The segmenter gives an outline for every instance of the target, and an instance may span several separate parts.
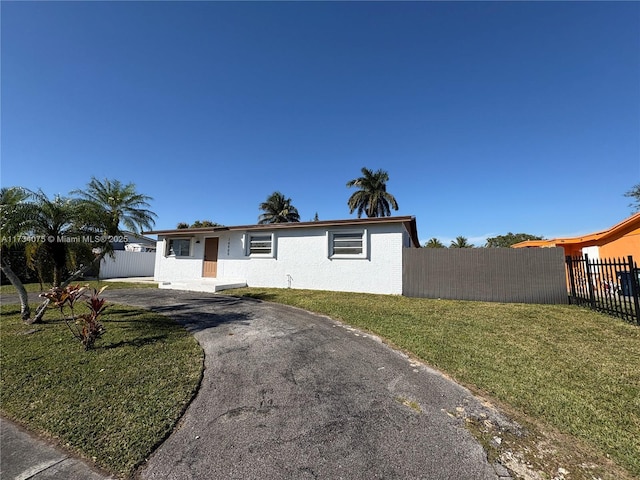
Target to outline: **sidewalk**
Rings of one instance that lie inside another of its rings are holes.
[[[4,480],[41,480],[54,479],[77,480],[106,480],[115,478],[100,472],[83,460],[73,456],[67,452],[28,432],[7,419],[0,417],[0,478]]]

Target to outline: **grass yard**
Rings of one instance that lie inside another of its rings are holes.
[[[127,477],[170,432],[197,390],[203,369],[203,352],[194,337],[167,317],[131,307],[110,304],[101,320],[107,331],[96,343],[95,350],[85,352],[80,344],[71,334],[57,309],[47,312],[44,324],[26,325],[21,322],[18,305],[2,305],[0,312],[0,358],[2,367],[0,403],[3,414],[37,431],[56,438],[59,442],[119,476]]]
[[[533,430],[542,430],[544,434],[538,439],[545,444],[553,436],[556,440],[545,448],[553,450],[538,466],[539,470],[552,464],[554,470],[545,472],[546,478],[552,478],[559,466],[571,472],[567,479],[618,478],[632,478],[610,462],[609,458],[635,476],[640,476],[640,328],[607,316],[574,306],[507,304],[423,299],[350,293],[253,288],[230,290],[228,294],[252,297],[295,306],[327,315],[380,336],[392,344],[444,372],[460,383],[496,402]],[[522,449],[531,456],[527,460],[535,466],[538,452],[521,438]]]
[[[99,289],[108,284],[108,289],[135,288],[158,288],[156,283],[145,283],[123,282],[112,281],[107,282],[103,280],[91,280],[91,281],[79,279],[71,283],[74,284],[89,285],[89,287]],[[36,292],[41,294],[42,290],[39,283],[30,283],[24,285],[27,292],[30,293]],[[16,294],[16,289],[10,284],[0,286],[0,294],[5,295]],[[48,290],[52,286],[48,284],[44,284],[44,291]]]

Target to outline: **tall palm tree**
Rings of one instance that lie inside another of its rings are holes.
[[[31,313],[26,290],[21,281],[11,267],[8,254],[8,249],[20,244],[20,237],[30,232],[30,220],[32,216],[31,205],[26,202],[30,195],[25,189],[18,187],[1,187],[0,192],[0,244],[1,270],[10,282],[16,289],[20,300],[21,308],[21,319],[26,322],[30,319]]]
[[[398,205],[395,197],[386,191],[386,183],[389,179],[388,173],[380,169],[375,172],[363,167],[361,170],[363,176],[352,180],[347,183],[347,187],[359,187],[358,191],[354,192],[348,200],[348,205],[352,214],[356,209],[359,219],[364,212],[369,217],[382,217],[391,215],[390,209],[398,210]]]
[[[138,193],[134,183],[123,185],[120,181],[107,179],[100,181],[93,176],[85,189],[73,191],[72,194],[77,194],[94,213],[99,215],[98,223],[102,224],[102,234],[109,236],[115,236],[123,234],[121,228],[138,233],[145,229],[150,230],[155,223],[156,214],[147,208],[152,197]]]
[[[292,222],[300,222],[300,217],[298,211],[292,204],[290,198],[286,198],[281,192],[275,191],[258,207],[265,212],[259,216],[259,224],[283,223]]]
[[[426,248],[445,248],[445,245],[438,239],[434,237],[433,237],[426,242],[424,246]]]
[[[473,248],[474,246],[475,245],[469,243],[467,238],[463,236],[459,236],[453,241],[452,241],[449,248]]]

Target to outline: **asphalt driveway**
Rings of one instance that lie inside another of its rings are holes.
[[[294,308],[254,300],[207,294],[145,289],[105,291],[105,295],[110,301],[149,308],[172,317],[192,331],[205,351],[205,370],[201,388],[177,428],[152,456],[138,474],[141,479],[440,479],[471,480],[509,478],[502,466],[489,464],[484,451],[464,427],[464,421],[455,414],[479,416],[501,424],[506,421],[498,413],[440,374],[387,347],[380,340],[325,317]]]

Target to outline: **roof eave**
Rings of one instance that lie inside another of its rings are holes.
[[[639,212],[627,218],[606,230],[580,236],[564,238],[558,238],[547,240],[531,240],[512,245],[515,248],[538,247],[555,245],[560,246],[579,245],[583,247],[599,245],[604,240],[610,237],[621,237],[635,230],[640,227],[640,212]]]
[[[145,232],[145,234],[151,234],[167,236],[179,236],[216,233],[223,231],[244,231],[288,229],[315,227],[327,227],[357,225],[393,223],[401,223],[405,224],[412,223],[414,227],[408,229],[414,243],[419,247],[419,242],[417,238],[417,230],[415,226],[415,216],[399,216],[397,217],[382,217],[320,221],[298,222],[263,224],[243,225],[223,227],[209,227],[161,230]]]

